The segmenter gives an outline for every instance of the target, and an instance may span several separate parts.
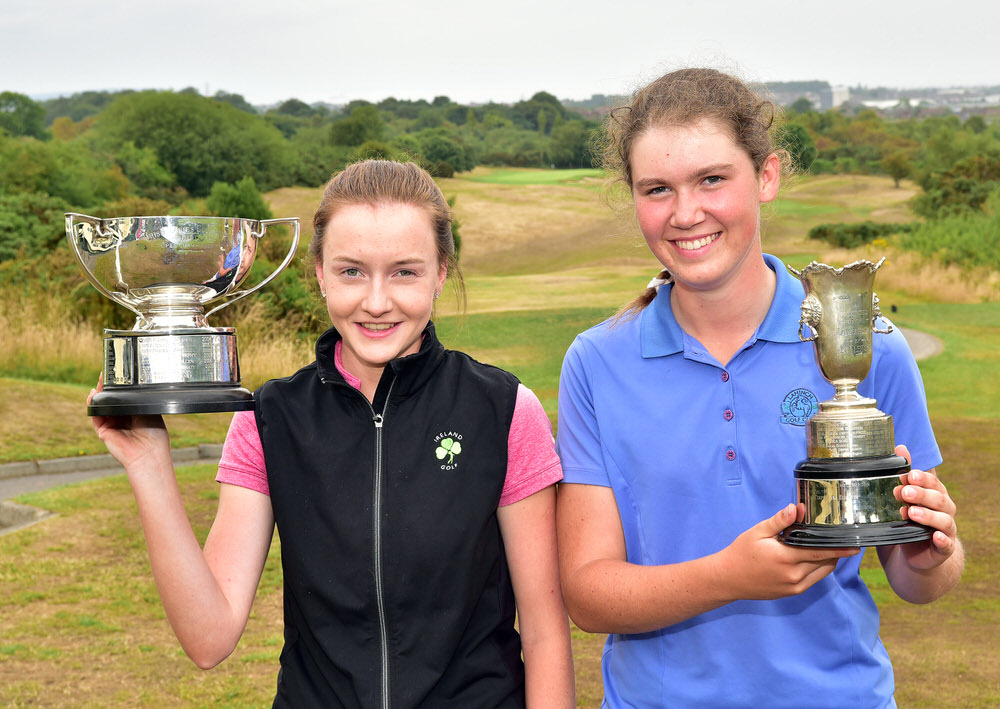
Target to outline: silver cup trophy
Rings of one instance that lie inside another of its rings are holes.
[[[860,547],[913,542],[930,539],[931,530],[901,517],[902,504],[893,493],[910,467],[904,458],[895,455],[892,417],[876,409],[876,400],[861,397],[856,389],[871,367],[873,333],[889,334],[892,325],[880,330],[876,323],[882,317],[873,288],[875,273],[885,259],[874,264],[864,259],[838,269],[814,261],[800,271],[787,267],[804,284],[806,296],[801,307],[799,339],[813,342],[822,374],[835,388],[835,398],[819,403],[817,412],[807,423],[807,457],[795,467],[799,521],[784,531],[782,539],[786,544],[804,547]],[[807,326],[812,333],[802,334]]]
[[[67,239],[87,278],[101,294],[137,314],[132,330],[104,330],[103,390],[94,395],[87,413],[93,416],[196,413],[249,410],[253,408],[252,396],[241,384],[234,327],[210,327],[207,316],[262,288],[286,267],[295,254],[299,236],[298,218],[255,220],[235,218],[155,216],[100,219],[76,213],[65,214]],[[258,241],[272,225],[291,224],[294,230],[289,250],[280,265],[254,287],[242,289],[255,258]],[[219,302],[206,313],[205,306]]]

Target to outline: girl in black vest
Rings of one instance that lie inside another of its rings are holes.
[[[202,550],[185,514],[171,464],[169,439],[161,417],[93,418],[98,435],[125,467],[138,504],[154,575],[170,622],[185,651],[200,668],[212,668],[232,652],[245,627],[275,526],[282,541],[285,637],[275,707],[575,707],[568,623],[559,587],[554,524],[554,483],[562,477],[548,422],[537,398],[511,375],[441,346],[429,316],[450,271],[458,275],[448,206],[429,174],[414,165],[371,160],[351,165],[329,182],[314,220],[315,234],[311,247],[320,287],[334,326],[318,340],[316,361],[288,378],[270,381],[255,393],[255,411],[235,414],[220,465],[221,488],[217,516]]]

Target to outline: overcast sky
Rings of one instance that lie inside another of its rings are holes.
[[[832,84],[900,87],[1000,85],[1000,3],[995,0],[843,0],[839,2],[719,0],[493,0],[241,0],[0,0],[0,88],[42,97],[91,90],[134,88],[180,89],[191,85],[207,95],[220,90],[242,94],[253,104],[267,104],[294,97],[310,102],[343,103],[351,99],[426,98],[444,94],[459,102],[516,101],[542,89],[567,99],[628,92],[667,69],[690,65],[708,65],[737,71],[745,78],[764,81],[827,80]]]

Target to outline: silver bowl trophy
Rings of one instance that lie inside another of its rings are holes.
[[[801,307],[799,336],[802,341],[813,341],[822,375],[835,387],[835,398],[819,403],[817,412],[807,423],[807,458],[796,465],[798,521],[781,534],[785,544],[803,547],[860,547],[913,542],[929,539],[932,533],[927,527],[902,519],[901,508],[905,506],[893,493],[910,467],[904,458],[895,454],[892,417],[877,410],[875,400],[861,397],[856,389],[871,367],[873,333],[889,334],[891,325],[879,330],[876,323],[882,317],[873,286],[876,271],[885,259],[874,264],[864,259],[838,269],[814,261],[800,271],[787,267],[804,284],[806,296]],[[804,337],[802,327],[809,327],[812,332]]]
[[[262,288],[287,266],[295,254],[299,235],[298,218],[255,220],[232,218],[170,216],[99,218],[69,212],[65,216],[67,239],[89,281],[101,294],[137,314],[132,330],[104,330],[103,390],[95,394],[87,410],[93,416],[197,413],[248,410],[253,408],[252,396],[241,384],[234,328],[209,326],[207,316]],[[250,272],[259,240],[271,225],[290,224],[295,229],[290,247],[282,263],[260,283],[248,289],[240,289]],[[205,306],[218,301],[223,301],[206,313]]]

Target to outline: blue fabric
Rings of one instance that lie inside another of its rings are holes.
[[[617,502],[630,563],[649,565],[671,564],[703,557],[726,547],[734,538],[794,500],[794,467],[805,455],[805,424],[811,402],[833,398],[833,388],[820,374],[812,344],[798,341],[798,318],[804,288],[775,257],[764,256],[777,277],[776,293],[766,317],[755,333],[725,368],[678,326],[670,307],[670,286],[662,286],[654,302],[632,321],[600,324],[578,336],[565,357],[560,386],[557,448],[563,464],[564,482],[612,487]],[[603,660],[605,707],[893,707],[894,681],[889,657],[878,635],[879,613],[859,575],[860,555],[841,561],[835,572],[799,596],[773,601],[738,601],[653,633],[609,636]],[[921,377],[905,340],[896,329],[891,335],[874,335],[872,371],[859,388],[861,395],[877,398],[879,409],[894,416],[896,441],[909,446],[915,469],[939,466],[941,457],[929,423]]]

